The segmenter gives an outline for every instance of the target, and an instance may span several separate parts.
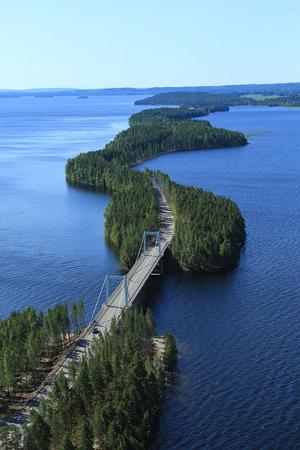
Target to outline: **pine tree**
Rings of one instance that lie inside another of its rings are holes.
[[[70,434],[68,433],[69,432],[65,433],[61,441],[61,442],[58,447],[58,450],[75,450],[75,448],[72,443]]]
[[[24,450],[49,450],[51,441],[51,432],[50,428],[40,415],[40,414],[32,410],[30,417],[29,423],[26,428],[26,432],[24,440]]]
[[[81,329],[84,327],[85,317],[84,319],[85,312],[84,301],[81,297],[77,305],[77,311],[80,322],[80,327]]]
[[[71,315],[73,327],[74,332],[77,333],[79,331],[78,322],[78,315],[77,306],[76,302],[75,302],[71,304]]]
[[[93,447],[93,438],[87,418],[84,416],[80,416],[77,427],[77,444],[76,446],[78,450],[91,450]]]

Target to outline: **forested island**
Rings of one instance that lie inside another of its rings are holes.
[[[156,338],[153,319],[150,310],[144,312],[136,307],[123,312],[120,322],[113,321],[110,330],[95,338],[84,357],[78,361],[74,359],[69,366],[67,376],[61,371],[54,383],[48,397],[41,401],[38,410],[32,410],[28,424],[21,430],[17,427],[0,428],[0,443],[7,448],[22,448],[26,450],[89,450],[96,448],[105,450],[126,449],[145,449],[150,445],[157,423],[164,385],[176,365],[177,353],[175,341],[171,335],[167,334],[162,338]],[[23,315],[29,314],[27,309]]]
[[[300,106],[300,93],[282,94],[272,94],[266,95],[246,94],[242,95],[238,93],[222,93],[222,94],[203,92],[183,92],[167,92],[158,94],[135,102],[138,105],[177,105],[183,108],[208,108],[220,108],[229,109],[230,106],[241,106],[245,105],[258,106],[273,106],[296,107]]]
[[[208,121],[186,119],[203,115],[205,110],[197,110],[191,113],[186,109],[164,108],[144,111],[130,117],[130,128],[120,133],[101,150],[82,154],[68,161],[66,167],[67,181],[81,185],[89,185],[104,191],[111,191],[112,199],[106,212],[106,220],[105,229],[107,238],[118,251],[123,269],[128,269],[134,262],[144,230],[154,230],[159,228],[159,218],[152,174],[148,171],[138,172],[129,167],[155,156],[172,151],[196,150],[223,147],[242,146],[248,143],[243,133],[212,127]],[[214,272],[228,270],[238,262],[239,250],[245,239],[245,230],[244,221],[236,204],[230,200],[207,193],[200,189],[190,190],[176,184],[176,198],[180,198],[179,191],[189,206],[189,221],[177,220],[175,230],[175,239],[171,246],[171,251],[182,270]],[[180,246],[192,247],[197,242],[202,242],[194,249],[201,252],[195,258],[190,252],[190,262],[187,254],[183,257],[183,249],[179,250]],[[194,212],[200,209],[203,216],[200,222]],[[175,204],[176,212],[180,210],[179,200]],[[164,188],[171,187],[171,183],[166,183]],[[175,191],[173,184],[171,196]],[[180,241],[184,235],[184,241]]]

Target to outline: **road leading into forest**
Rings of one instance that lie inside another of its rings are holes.
[[[28,402],[26,408],[10,417],[9,421],[4,422],[9,425],[26,423],[29,415],[30,409],[38,407],[40,397],[48,397],[54,381],[61,371],[67,374],[69,363],[73,360],[79,360],[85,353],[86,349],[91,343],[94,337],[93,330],[96,326],[102,332],[109,329],[113,319],[118,320],[125,306],[125,298],[123,286],[119,285],[112,293],[105,304],[102,304],[100,311],[96,314],[95,318],[89,327],[77,342],[69,353],[63,358],[58,366],[53,370],[44,383],[39,389],[34,398]],[[173,215],[164,195],[158,188],[155,188],[158,200],[160,216],[161,216],[160,235],[160,253],[157,245],[149,248],[144,255],[143,251],[133,266],[127,274],[128,290],[128,300],[127,307],[132,306],[143,287],[163,257],[166,250],[170,244],[174,234],[175,228]]]

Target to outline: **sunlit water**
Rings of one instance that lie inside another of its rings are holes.
[[[128,116],[140,109],[133,105],[134,100],[141,97],[118,96],[114,97],[95,97],[84,99],[69,97],[0,99],[0,253],[1,257],[0,276],[0,316],[6,316],[14,307],[19,309],[29,304],[42,308],[64,301],[69,302],[83,295],[87,302],[88,310],[97,297],[100,286],[106,273],[119,272],[119,262],[105,242],[103,213],[109,201],[109,196],[71,187],[65,182],[64,169],[67,158],[74,156],[81,152],[100,148],[114,137],[117,132],[128,126]]]
[[[238,268],[232,273],[221,276],[204,276],[170,275],[163,280],[152,301],[160,332],[170,330],[176,337],[179,348],[179,380],[168,390],[159,431],[158,445],[163,449],[289,449],[300,448],[300,229],[299,225],[300,213],[300,109],[234,108],[228,113],[218,113],[209,117],[213,125],[248,132],[250,145],[241,148],[172,154],[149,161],[143,166],[163,170],[178,182],[202,187],[230,197],[238,202],[247,224],[247,242]]]
[[[300,449],[300,283],[299,279],[300,121],[300,109],[234,108],[228,113],[216,113],[209,118],[214,125],[240,130],[250,134],[248,146],[241,148],[170,154],[147,162],[145,166],[165,171],[178,182],[202,187],[230,197],[238,202],[247,224],[247,242],[238,268],[228,275],[208,276],[168,274],[148,288],[159,334],[169,330],[177,339],[179,350],[179,377],[166,393],[157,444],[159,449]],[[129,115],[143,107],[132,106],[136,97],[117,97],[71,98],[29,98],[0,100],[0,256],[0,316],[5,317],[13,308],[21,308],[29,304],[44,308],[63,300],[70,301],[81,296],[85,297],[89,313],[105,274],[119,272],[118,260],[104,241],[103,214],[109,200],[109,196],[68,187],[64,179],[65,159],[80,152],[101,147],[121,129],[126,127]]]

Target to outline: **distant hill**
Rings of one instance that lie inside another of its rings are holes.
[[[0,90],[0,97],[38,96],[91,96],[114,95],[145,95],[149,96],[169,92],[202,92],[211,93],[234,94],[247,95],[245,94],[282,95],[300,94],[300,82],[292,83],[258,84],[226,85],[222,86],[200,86],[162,87],[140,88],[133,88],[129,87],[119,88],[91,89],[58,88],[13,90],[6,89]]]
[[[212,111],[228,110],[230,106],[240,106],[244,105],[259,106],[259,105],[264,106],[300,107],[300,95],[296,92],[285,94],[273,91],[268,95],[261,93],[250,94],[232,93],[220,93],[204,92],[178,91],[176,92],[169,92],[157,94],[135,101],[135,105],[156,105],[179,106],[182,108],[205,109],[211,112]]]

